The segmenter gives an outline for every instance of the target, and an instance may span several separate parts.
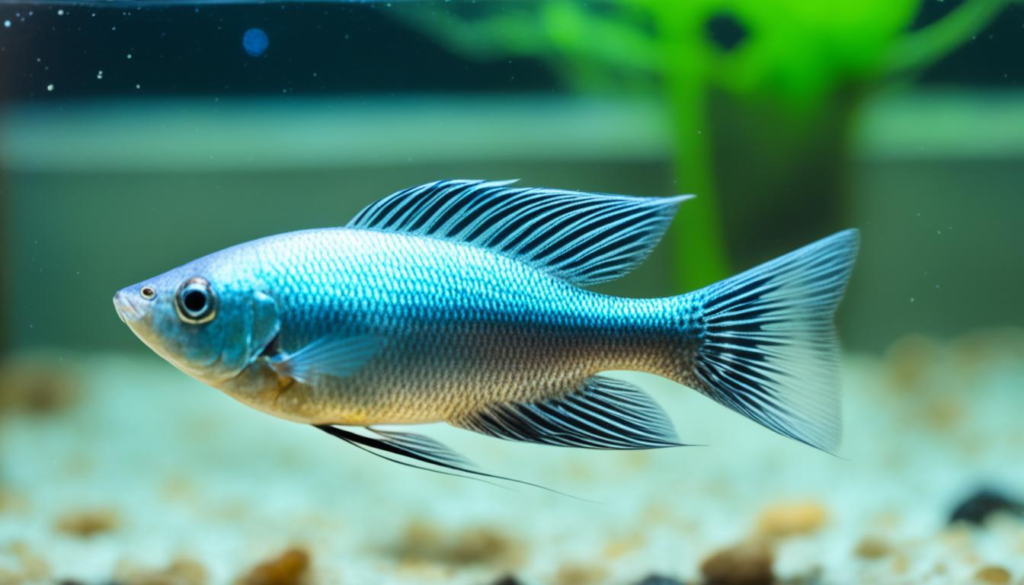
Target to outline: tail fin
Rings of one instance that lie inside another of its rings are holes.
[[[760,266],[686,296],[703,327],[696,345],[695,363],[689,374],[697,389],[722,404],[779,433],[827,452],[838,446],[841,435],[841,410],[838,383],[838,347],[832,317],[847,285],[858,249],[858,231],[848,230],[827,237]]]

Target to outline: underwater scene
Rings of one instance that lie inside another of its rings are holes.
[[[1024,585],[1024,6],[1019,0],[323,0],[0,0],[0,585],[282,585],[351,584],[580,585],[939,584]]]

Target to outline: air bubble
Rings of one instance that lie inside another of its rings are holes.
[[[244,33],[242,41],[243,48],[250,57],[258,57],[265,53],[269,45],[269,37],[261,28],[250,28]]]

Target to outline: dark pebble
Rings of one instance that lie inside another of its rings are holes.
[[[655,574],[651,574],[640,581],[635,585],[685,585],[684,581],[669,577]]]
[[[507,574],[500,577],[494,581],[492,585],[522,585],[522,582],[518,578],[511,574]]]
[[[1015,502],[1003,494],[989,489],[981,489],[957,505],[950,517],[950,523],[963,522],[974,524],[983,524],[990,515],[997,512],[1006,512],[1019,515],[1024,513],[1024,506],[1019,502]]]

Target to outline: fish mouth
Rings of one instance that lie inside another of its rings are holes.
[[[142,313],[134,306],[128,294],[123,291],[118,291],[113,298],[113,303],[116,311],[120,319],[126,324],[131,325],[131,323],[137,321],[142,317]]]

